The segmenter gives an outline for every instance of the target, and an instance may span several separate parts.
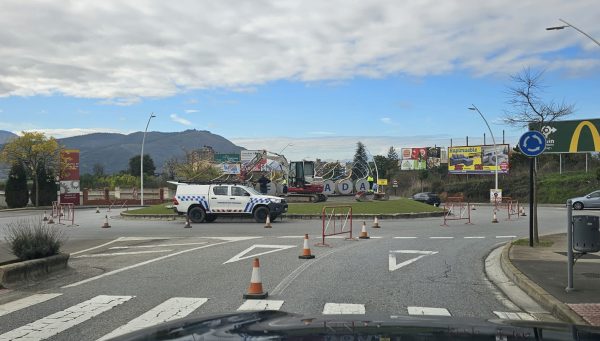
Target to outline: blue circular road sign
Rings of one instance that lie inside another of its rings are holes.
[[[546,146],[546,140],[543,134],[537,131],[528,131],[522,135],[519,141],[518,145],[520,150],[527,156],[531,157],[535,157],[541,154],[545,150]]]

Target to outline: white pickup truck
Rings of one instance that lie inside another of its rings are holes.
[[[180,215],[188,214],[193,223],[212,222],[220,215],[250,215],[254,217],[255,221],[264,223],[268,215],[272,221],[283,213],[287,212],[288,205],[285,199],[278,197],[265,195],[261,194],[254,189],[246,186],[233,184],[195,184],[177,183],[177,189],[176,194],[173,199],[174,211]]]

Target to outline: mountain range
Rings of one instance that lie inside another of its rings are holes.
[[[80,149],[80,174],[91,173],[93,168],[94,164],[101,164],[107,174],[115,173],[128,168],[130,158],[140,154],[143,132],[136,132],[131,134],[105,133],[96,133],[59,139],[59,143],[68,149]],[[185,155],[185,150],[190,151],[210,145],[216,153],[239,153],[243,148],[234,144],[225,138],[207,131],[189,130],[180,132],[147,132],[144,146],[144,154],[148,154],[153,160],[157,170],[160,171],[165,161],[174,157],[181,158]],[[17,136],[7,131],[0,131],[0,143],[4,143],[7,138]]]

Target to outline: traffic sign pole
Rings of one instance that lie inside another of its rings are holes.
[[[529,201],[530,206],[529,209],[530,213],[529,214],[529,246],[533,248],[533,243],[534,235],[533,231],[534,219],[534,199],[535,195],[534,190],[534,158],[530,158],[529,181],[529,192],[530,190]]]
[[[534,230],[534,203],[535,199],[534,176],[534,169],[535,157],[543,153],[546,147],[546,143],[545,136],[538,131],[531,130],[523,134],[519,140],[519,148],[524,154],[530,158],[530,174],[529,178],[530,182],[529,187],[530,208],[529,227],[529,246],[533,248]]]

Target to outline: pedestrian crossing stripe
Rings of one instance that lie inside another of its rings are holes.
[[[20,339],[25,340],[42,340],[50,338],[68,329],[91,319],[133,299],[136,296],[121,296],[99,295],[90,299],[27,324],[0,335],[0,341]],[[209,301],[209,298],[179,297],[174,297],[168,299],[102,337],[98,340],[105,340],[148,327],[177,319],[186,317]],[[58,293],[32,295],[26,298],[0,305],[0,311],[5,315],[15,311],[28,308],[62,295]],[[349,303],[324,303],[322,315],[362,315],[366,314],[365,304]],[[238,307],[237,311],[280,310],[284,304],[284,300],[247,300]],[[447,308],[408,306],[407,313],[412,316],[452,316]],[[532,314],[521,312],[508,312],[492,311],[497,317],[507,320],[520,320],[531,321],[538,320]],[[400,315],[391,315],[390,318],[400,318]]]

